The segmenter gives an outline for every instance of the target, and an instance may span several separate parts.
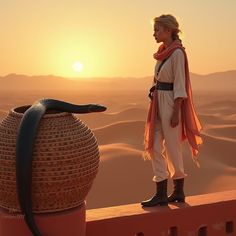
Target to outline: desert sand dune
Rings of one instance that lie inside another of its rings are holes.
[[[205,131],[207,134],[211,134],[209,135],[214,136],[222,138],[226,138],[226,139],[228,138],[235,139],[236,142],[236,125],[212,125]]]
[[[153,176],[151,162],[149,161],[144,161],[141,157],[141,151],[136,151],[128,145],[123,143],[116,143],[118,144],[100,145],[101,161],[98,173],[93,186],[88,195],[87,200],[87,209],[95,208],[139,202],[152,196],[155,190],[155,185],[152,179]],[[184,145],[183,159],[184,157],[185,172],[189,175],[185,182],[185,191],[187,196],[212,192],[227,190],[236,188],[236,182],[232,182],[236,174],[236,168],[230,167],[222,163],[207,158],[207,155],[201,153],[199,156],[201,168],[197,168],[192,161],[189,155],[189,150],[186,142]],[[221,175],[232,181],[227,184],[220,180]],[[168,181],[168,193],[171,193],[173,185],[171,180]],[[104,194],[108,192],[110,194]]]
[[[206,134],[202,134],[203,139],[205,144],[201,146],[201,153],[203,153],[205,158],[214,162],[216,161],[229,166],[230,167],[236,167],[235,153],[235,149],[236,141],[232,139],[226,139],[208,135]]]
[[[235,125],[236,115],[228,115],[230,116],[224,115],[226,116],[215,115],[207,114],[209,115],[199,113],[199,118],[202,124],[204,124],[204,129],[213,125],[218,125],[222,124],[229,125]]]
[[[94,208],[132,203],[135,202],[139,202],[142,197],[148,196],[148,193],[152,194],[153,188],[152,183],[150,184],[152,176],[150,162],[144,162],[141,158],[141,152],[134,149],[122,143],[116,143],[118,144],[102,145],[100,147],[101,157],[101,161],[98,174],[90,191],[87,198],[87,209]]]
[[[201,107],[201,112],[210,114],[225,115],[231,115],[236,113],[236,101],[226,100],[222,100],[218,101],[213,101],[209,103],[208,102]]]
[[[98,115],[93,113],[84,115],[75,115],[79,118],[84,122],[92,129],[108,125],[108,124],[112,124],[120,121],[129,120],[145,120],[147,111],[148,110],[144,109],[134,107],[132,108],[128,108],[123,110],[119,112],[106,113],[102,113]]]
[[[118,143],[124,143],[135,146],[137,149],[142,150],[142,146],[144,134],[144,125],[145,125],[144,121],[120,121],[122,122],[118,122],[93,130],[93,131],[98,140],[98,144],[100,145]]]
[[[231,174],[233,175],[228,175],[225,173],[217,177],[209,184],[208,188],[208,192],[215,192],[226,191],[230,189],[235,189],[235,178],[236,172],[234,171],[235,172]]]

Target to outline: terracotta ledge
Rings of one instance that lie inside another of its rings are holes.
[[[63,211],[51,213],[44,213],[34,214],[35,219],[36,223],[40,230],[43,236],[45,235],[56,236],[63,236],[67,235],[72,236],[85,236],[86,226],[85,218],[86,212],[86,207],[85,203],[80,206],[75,208]],[[26,224],[24,220],[24,215],[19,213],[10,213],[6,210],[0,208],[0,236],[32,236],[32,235]]]
[[[177,203],[169,204],[168,206],[142,207],[140,203],[124,205],[87,210],[86,213],[86,236],[101,235],[105,236],[126,235],[154,235],[160,233],[157,235],[193,235],[200,230],[206,232],[200,235],[235,235],[230,233],[236,226],[236,190],[232,190],[230,191],[226,191],[193,196],[186,196],[186,203]],[[171,234],[171,230],[175,231],[176,233]],[[229,232],[226,234],[225,231]]]

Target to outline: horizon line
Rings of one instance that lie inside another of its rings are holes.
[[[40,76],[44,77],[49,76],[56,77],[60,77],[66,79],[73,79],[71,80],[78,79],[99,78],[140,78],[151,77],[155,75],[138,76],[117,76],[90,76],[76,77],[64,76],[53,74],[41,74],[35,75],[16,73],[12,72],[5,75],[0,75],[1,79],[2,78],[12,75],[28,76],[31,77],[40,77]],[[201,76],[205,76],[218,73],[222,73],[236,71],[236,69],[229,69],[231,70],[219,71],[213,72],[205,74],[201,74],[193,72],[190,71],[191,74],[193,74]]]

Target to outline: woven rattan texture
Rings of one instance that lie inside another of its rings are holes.
[[[93,133],[86,124],[73,114],[64,112],[53,114],[45,114],[40,122],[40,124],[35,142],[33,154],[32,189],[33,213],[54,212],[72,208],[81,205],[84,201],[90,189],[98,171],[99,163],[100,159],[98,146],[96,138]],[[2,121],[0,125],[0,207],[16,212],[20,212],[19,202],[17,197],[16,186],[15,152],[17,132],[23,113],[19,113],[12,109],[6,117]]]

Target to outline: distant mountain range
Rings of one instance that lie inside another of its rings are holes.
[[[119,77],[103,78],[101,77],[87,78],[69,79],[62,77],[52,75],[32,76],[17,74],[12,73],[5,76],[0,77],[0,90],[99,90],[148,90],[152,83],[153,76],[139,77]],[[191,82],[193,90],[201,90],[205,91],[214,90],[214,91],[221,90],[225,90],[229,91],[236,90],[236,70],[228,70],[230,71],[218,72],[205,75],[201,75],[194,73],[190,73]]]

